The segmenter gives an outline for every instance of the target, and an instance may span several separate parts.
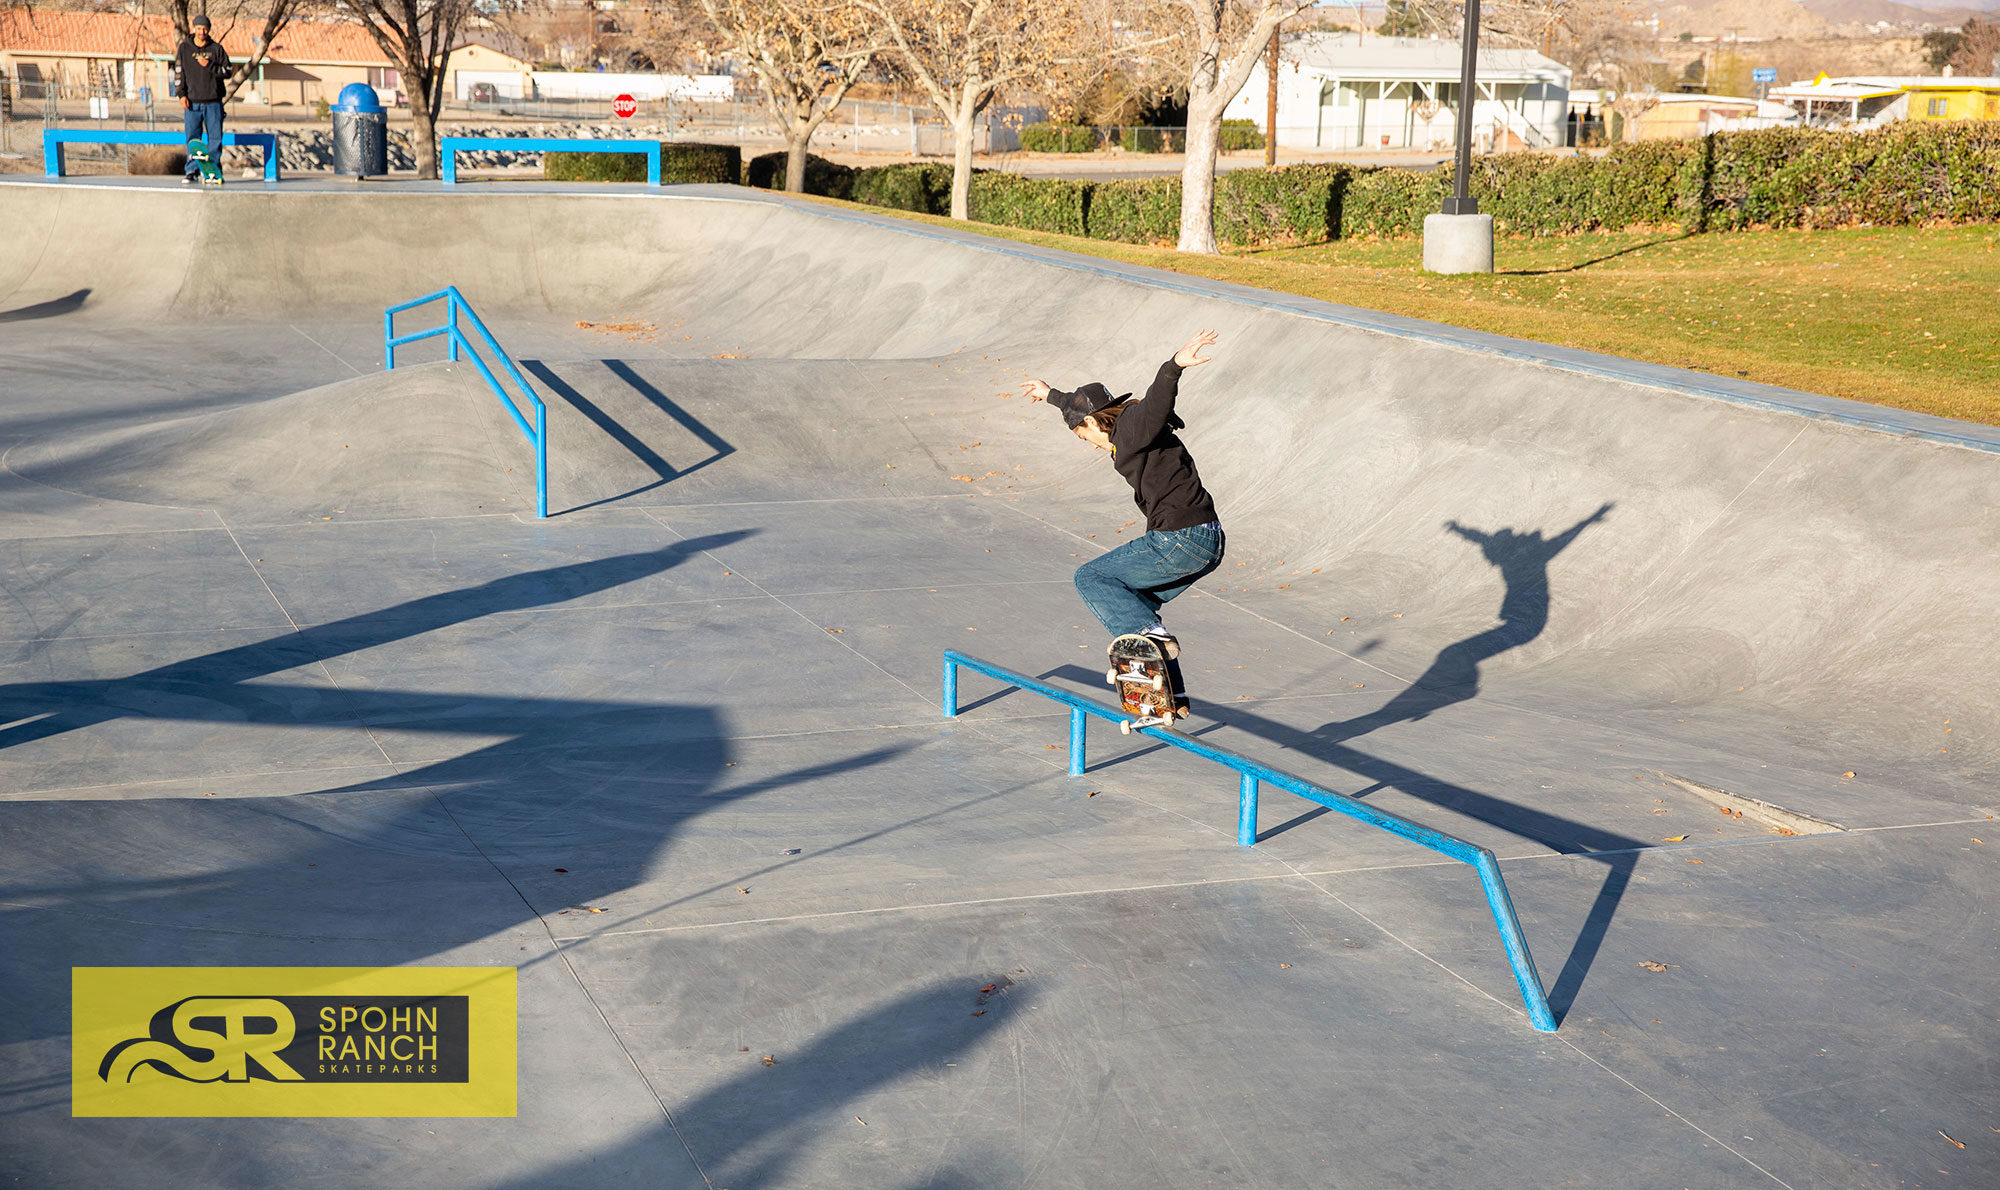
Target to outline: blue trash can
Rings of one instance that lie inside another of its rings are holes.
[[[332,108],[333,132],[333,160],[335,174],[361,177],[387,175],[386,114],[374,89],[365,83],[354,83],[344,86]]]

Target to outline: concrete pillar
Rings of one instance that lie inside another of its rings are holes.
[[[1489,214],[1450,215],[1436,213],[1425,216],[1423,240],[1423,271],[1444,274],[1493,273],[1493,217]]]

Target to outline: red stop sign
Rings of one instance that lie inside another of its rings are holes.
[[[613,99],[612,108],[615,115],[621,118],[629,118],[635,115],[638,109],[638,103],[631,94],[620,94]]]

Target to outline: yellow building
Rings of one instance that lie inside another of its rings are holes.
[[[1925,81],[1905,87],[1909,99],[1906,119],[1992,120],[2000,119],[2000,78],[1947,78]]]
[[[1802,82],[1770,90],[1769,98],[1795,107],[1808,124],[1823,127],[1874,128],[1903,120],[1967,120],[2000,119],[2000,77],[1887,77],[1867,76],[1834,78],[1822,75],[1808,83]]]

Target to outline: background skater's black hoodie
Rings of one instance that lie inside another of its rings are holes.
[[[194,104],[223,101],[231,68],[230,60],[218,40],[211,34],[207,45],[197,47],[191,37],[183,39],[178,49],[176,60],[180,94]],[[204,65],[197,59],[208,58],[208,64]]]

